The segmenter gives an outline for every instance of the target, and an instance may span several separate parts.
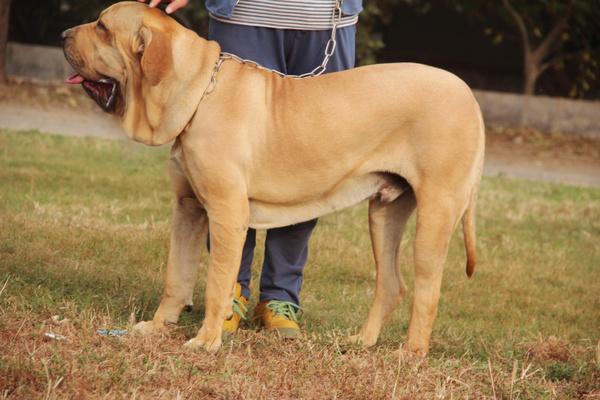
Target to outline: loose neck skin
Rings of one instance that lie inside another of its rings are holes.
[[[214,65],[218,59],[220,52],[220,47],[216,42],[203,39],[190,30],[184,28],[177,24],[175,29],[159,31],[153,31],[153,37],[140,62],[133,63],[128,72],[129,80],[125,87],[127,103],[122,120],[123,128],[130,138],[148,145],[162,145],[171,141],[181,133],[189,123],[197,109],[203,93],[210,81]],[[145,64],[143,58],[149,56],[154,50],[162,53],[152,55],[161,61],[168,60],[157,65]],[[158,82],[150,82],[149,75],[159,76]],[[149,68],[159,69],[158,71]]]

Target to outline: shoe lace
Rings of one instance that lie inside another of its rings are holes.
[[[247,306],[239,299],[234,297],[233,300],[232,304],[232,308],[233,312],[239,315],[242,320],[246,321],[247,319],[246,315],[248,310]]]
[[[274,315],[281,316],[291,321],[298,322],[298,313],[302,310],[299,306],[291,302],[285,301],[276,300],[272,300],[267,303],[267,307],[272,311]]]

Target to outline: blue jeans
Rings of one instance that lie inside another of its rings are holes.
[[[331,34],[330,30],[309,31],[265,28],[224,23],[211,18],[209,24],[209,39],[218,41],[223,51],[257,62],[265,67],[289,74],[297,75],[311,71],[322,63],[326,44]],[[275,300],[289,301],[299,305],[299,294],[303,279],[303,270],[307,260],[309,238],[317,222],[316,219],[289,226],[267,230],[264,261],[260,281],[260,301]],[[353,68],[355,60],[355,44],[356,26],[350,26],[337,30],[336,38],[337,42],[335,51],[327,65],[326,73]],[[256,231],[249,228],[244,246],[238,280],[242,287],[242,296],[249,298],[249,285],[251,277],[251,266],[254,254]]]

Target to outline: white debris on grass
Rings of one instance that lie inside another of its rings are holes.
[[[44,332],[44,337],[48,339],[57,340],[59,341],[68,339],[64,336],[53,332],[46,332],[45,334]]]

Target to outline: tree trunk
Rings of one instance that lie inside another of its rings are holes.
[[[10,11],[10,6],[11,0],[0,0],[0,84],[4,84],[7,80],[6,75],[6,52],[8,37],[8,31]]]
[[[551,31],[549,32],[539,45],[535,48],[531,42],[524,18],[512,5],[510,0],[503,0],[503,5],[515,21],[520,33],[523,50],[523,64],[524,81],[523,90],[525,95],[534,95],[537,80],[544,71],[553,64],[552,60],[545,62],[556,49],[560,43],[561,36],[566,29],[572,13],[572,7],[570,7],[567,13],[558,19]]]
[[[540,66],[538,61],[534,54],[529,53],[525,55],[524,66],[524,80],[523,93],[527,95],[535,95],[535,88],[537,80],[540,74]]]

